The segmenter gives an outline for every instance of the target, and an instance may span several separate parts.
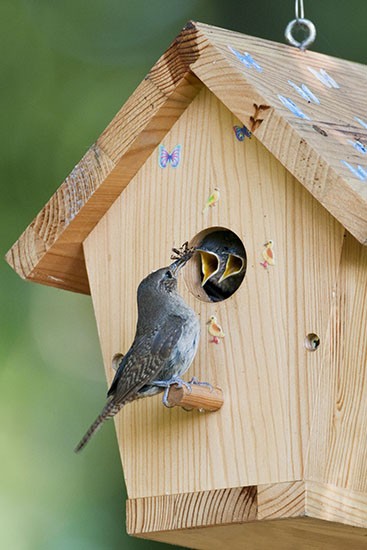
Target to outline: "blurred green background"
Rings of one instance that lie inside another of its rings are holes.
[[[241,0],[136,0],[132,1],[116,0],[0,0],[1,80],[1,250],[3,255],[41,208],[168,46],[187,20],[194,19],[282,42],[284,28],[294,14],[294,0],[273,0],[251,1]],[[140,549],[170,547],[127,537],[125,531],[125,490],[112,421],[105,426],[83,454],[76,456],[72,448],[103,405],[106,387],[90,298],[22,281],[2,260],[0,264],[1,287],[0,348],[0,457],[0,548],[10,550],[106,550],[125,548]],[[366,40],[367,0],[305,0],[306,15],[317,25],[318,37],[313,49],[337,56],[366,63]]]

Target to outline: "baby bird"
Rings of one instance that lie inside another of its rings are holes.
[[[239,238],[231,232],[224,230],[219,230],[208,234],[196,249],[200,256],[202,276],[201,284],[211,301],[216,302],[227,298],[233,294],[240,285],[244,277],[246,269],[246,253],[243,245]]]

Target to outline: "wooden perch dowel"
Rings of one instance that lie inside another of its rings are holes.
[[[190,385],[191,387],[191,391],[185,386],[180,387],[176,384],[171,387],[167,399],[171,406],[178,406],[182,407],[186,410],[198,409],[199,410],[213,412],[219,410],[222,406],[224,401],[223,398],[223,392],[221,388],[217,387],[210,387],[206,385],[196,384],[195,383]]]

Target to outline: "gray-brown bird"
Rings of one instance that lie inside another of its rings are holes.
[[[202,278],[201,284],[212,302],[216,302],[228,298],[240,285],[244,277],[246,269],[246,253],[243,245],[239,238],[233,233],[229,231],[221,229],[208,234],[196,248],[200,255]]]
[[[163,401],[167,406],[167,393],[172,384],[188,384],[180,379],[191,365],[197,350],[200,334],[200,326],[197,316],[177,292],[177,271],[186,263],[187,259],[179,259],[169,266],[158,270],[147,276],[139,285],[137,294],[138,318],[135,338],[128,352],[122,357],[112,383],[108,391],[106,404],[102,411],[88,430],[75,449],[78,453],[106,419],[113,417],[127,403],[140,398],[157,394],[165,389]]]

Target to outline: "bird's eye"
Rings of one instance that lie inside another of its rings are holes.
[[[170,270],[167,270],[165,274],[165,278],[168,279],[174,278],[173,277],[173,276]]]

